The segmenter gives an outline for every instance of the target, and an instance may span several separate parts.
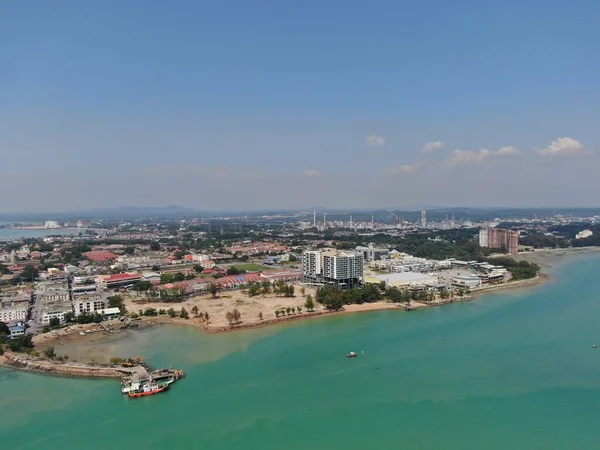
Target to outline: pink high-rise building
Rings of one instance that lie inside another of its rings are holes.
[[[479,242],[481,247],[488,247],[498,249],[503,249],[510,254],[518,254],[519,236],[519,232],[517,231],[494,228],[489,228],[480,230]]]

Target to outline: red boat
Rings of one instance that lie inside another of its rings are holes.
[[[347,354],[347,357],[350,358],[356,357],[358,355],[354,352],[351,352]]]
[[[135,398],[152,395],[157,394],[163,392],[168,389],[169,385],[165,383],[159,383],[161,384],[154,383],[144,385],[144,386],[139,389],[132,391],[128,393],[129,398]]]

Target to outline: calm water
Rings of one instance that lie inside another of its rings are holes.
[[[12,229],[0,228],[0,241],[9,241],[14,239],[25,238],[33,238],[44,237],[52,235],[77,235],[82,229],[71,228],[63,229],[40,229],[32,230]]]
[[[145,355],[155,366],[172,364],[184,368],[189,376],[166,394],[132,401],[121,396],[117,381],[62,379],[0,370],[0,441],[5,449],[135,449],[338,449],[600,449],[600,349],[594,350],[590,344],[600,341],[600,285],[597,281],[599,257],[573,260],[561,267],[552,283],[524,292],[500,293],[472,302],[410,313],[388,311],[316,320],[268,329],[208,337],[190,328],[157,327],[134,335],[126,351]],[[348,360],[344,354],[354,349],[360,357]],[[120,351],[114,344],[107,344],[107,353]]]

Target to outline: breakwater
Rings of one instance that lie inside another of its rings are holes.
[[[0,365],[13,369],[46,374],[55,375],[78,377],[120,378],[124,376],[147,376],[148,372],[143,366],[126,367],[128,368],[105,364],[85,363],[55,361],[23,354],[19,354],[6,351],[0,360]]]

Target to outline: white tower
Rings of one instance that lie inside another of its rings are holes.
[[[423,210],[421,212],[421,225],[424,229],[426,226],[426,212],[427,211]]]
[[[317,228],[316,227],[317,225],[316,216],[316,210],[314,210],[313,213],[313,227]]]

